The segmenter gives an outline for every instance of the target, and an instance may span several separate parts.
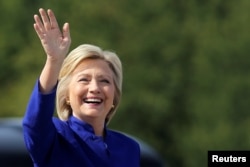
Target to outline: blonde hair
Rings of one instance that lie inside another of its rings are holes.
[[[105,122],[108,123],[111,119],[116,111],[120,101],[122,90],[122,67],[121,62],[117,55],[113,52],[103,50],[100,48],[96,46],[88,44],[83,44],[71,51],[64,61],[60,72],[58,80],[58,84],[56,98],[56,104],[58,117],[62,120],[66,120],[72,115],[72,111],[71,106],[67,104],[68,88],[69,84],[71,80],[71,75],[74,70],[78,65],[81,62],[86,59],[102,59],[108,63],[110,67],[113,72],[113,78],[115,86],[115,93],[113,105],[114,105],[109,112],[106,117],[106,118]]]

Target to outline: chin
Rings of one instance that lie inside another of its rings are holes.
[[[85,112],[87,111],[81,113],[83,114],[80,114],[88,117],[92,117],[95,118],[102,117],[103,113],[103,111],[97,110],[88,110],[90,111]]]

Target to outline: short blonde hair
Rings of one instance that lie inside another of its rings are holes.
[[[122,78],[123,80],[122,71],[122,67],[121,62],[117,55],[113,52],[103,50],[99,47],[93,45],[87,44],[83,44],[71,51],[64,61],[60,72],[58,80],[58,84],[56,98],[56,104],[58,117],[62,120],[66,120],[72,115],[72,111],[71,107],[67,104],[68,90],[69,84],[71,80],[71,75],[74,70],[78,65],[81,62],[86,59],[102,59],[108,63],[110,67],[113,72],[113,78],[115,86],[115,93],[113,105],[114,105],[107,115],[106,118],[105,122],[108,123],[111,119],[115,112],[119,104],[122,92]]]

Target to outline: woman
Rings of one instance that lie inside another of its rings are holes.
[[[122,83],[122,69],[120,61],[116,54],[108,51],[103,51],[99,47],[91,45],[81,45],[72,51],[66,56],[71,42],[69,24],[65,23],[61,32],[52,10],[45,11],[44,9],[40,9],[41,20],[38,14],[34,16],[35,21],[34,28],[40,39],[47,56],[45,65],[31,95],[27,110],[23,120],[24,136],[26,145],[29,152],[36,167],[56,167],[54,166],[66,167],[139,167],[140,154],[139,145],[131,139],[117,132],[107,129],[106,126],[117,109],[120,100]],[[55,97],[56,99],[57,112],[60,119],[53,117]]]

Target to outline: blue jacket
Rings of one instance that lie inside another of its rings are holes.
[[[105,138],[95,136],[92,126],[72,116],[66,121],[62,121],[55,117],[53,117],[55,106],[55,102],[56,88],[49,94],[41,94],[39,91],[39,81],[37,81],[33,91],[23,120],[24,138],[26,146],[36,167],[140,167],[140,151],[139,146],[135,141],[120,133],[105,128]]]

